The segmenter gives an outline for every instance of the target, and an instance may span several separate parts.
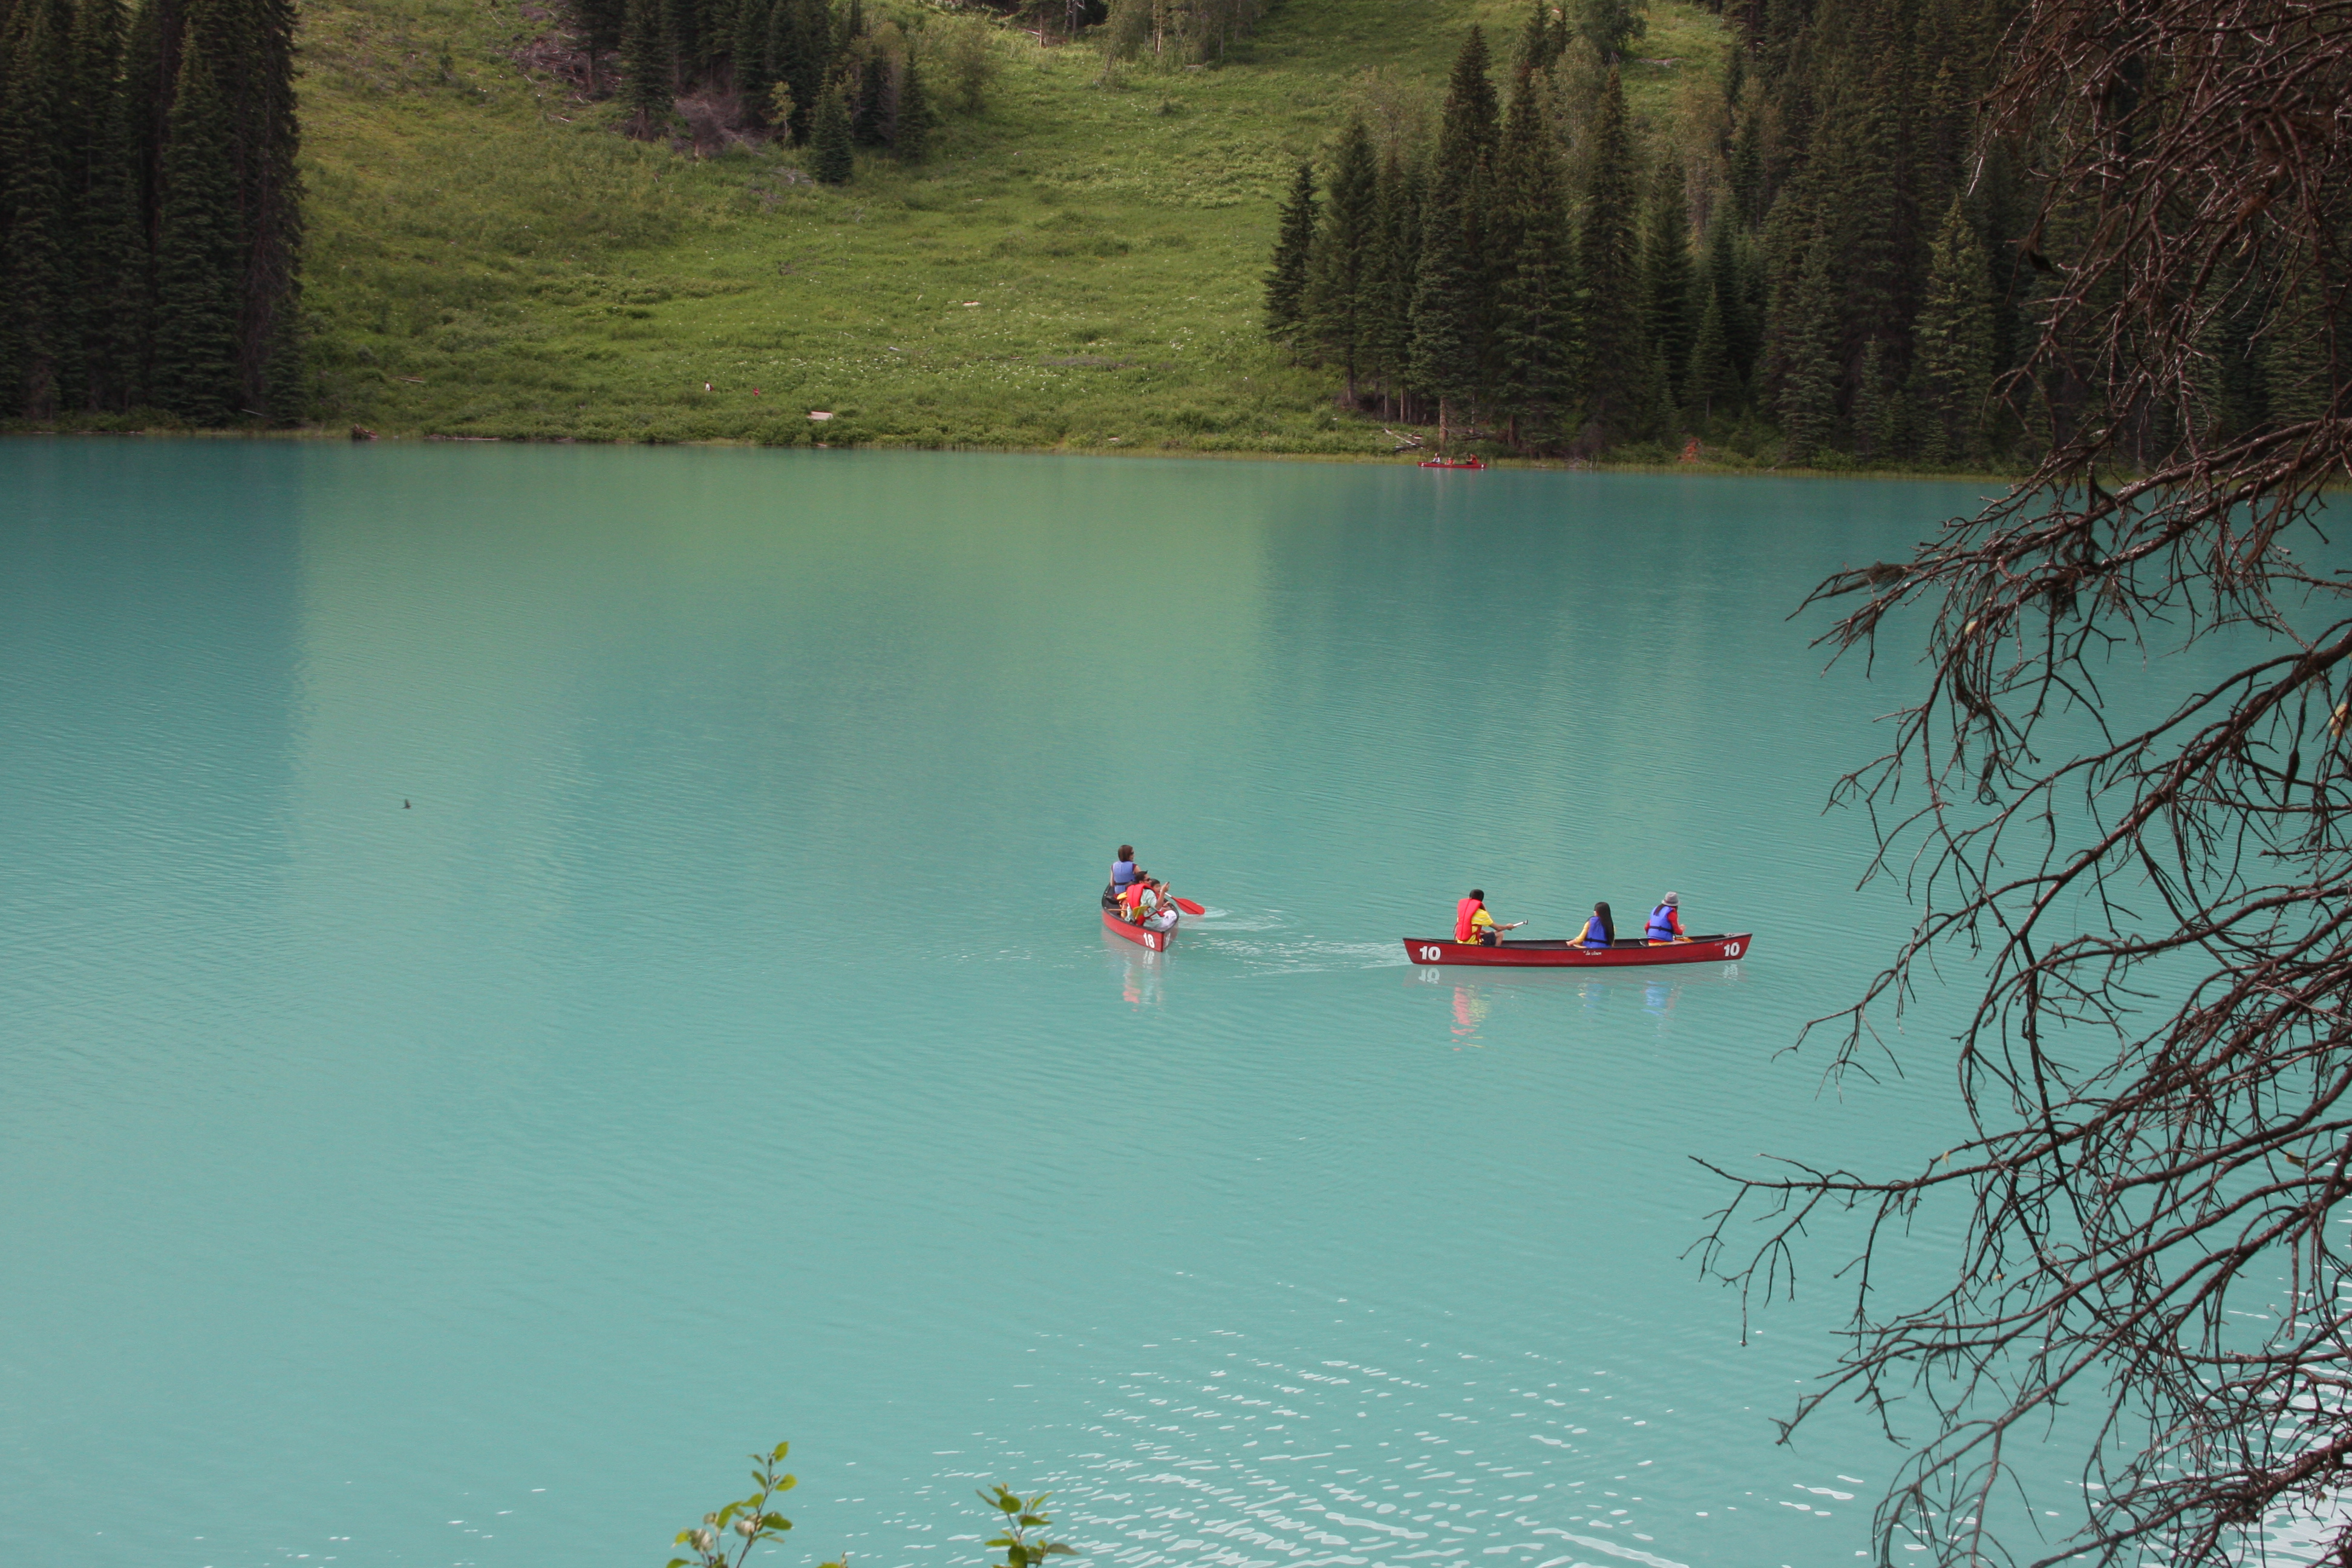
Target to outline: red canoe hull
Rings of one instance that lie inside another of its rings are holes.
[[[1152,951],[1165,951],[1178,926],[1172,925],[1164,932],[1151,931],[1128,921],[1109,910],[1105,910],[1101,917],[1107,930]]]
[[[1418,466],[1423,468],[1455,469],[1484,469],[1486,466],[1482,460],[1475,458],[1468,459],[1451,460],[1438,459],[1426,459],[1420,462]]]
[[[1570,945],[1565,940],[1506,942],[1497,946],[1465,944],[1444,939],[1402,939],[1409,959],[1416,964],[1531,967],[1597,967],[1727,962],[1740,960],[1750,951],[1751,933],[1692,937],[1670,943],[1651,944],[1636,940],[1622,940],[1609,949],[1591,949]]]

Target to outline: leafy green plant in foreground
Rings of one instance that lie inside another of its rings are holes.
[[[977,1494],[983,1501],[1003,1513],[1003,1534],[986,1542],[992,1548],[1003,1548],[1005,1552],[1005,1568],[1033,1568],[1053,1555],[1072,1554],[1074,1550],[1068,1543],[1048,1540],[1044,1532],[1051,1521],[1041,1510],[1050,1493],[1040,1493],[1024,1500],[1000,1483],[992,1494],[984,1489]]]
[[[781,1442],[768,1454],[752,1453],[750,1458],[760,1467],[751,1473],[759,1490],[751,1497],[729,1503],[704,1517],[701,1524],[678,1532],[674,1544],[688,1547],[696,1555],[671,1558],[666,1568],[740,1568],[756,1543],[779,1538],[793,1528],[792,1521],[769,1509],[770,1500],[796,1486],[796,1477],[778,1473],[777,1468],[788,1453],[789,1442]],[[837,1563],[824,1568],[841,1568]],[[736,1551],[730,1563],[729,1550]]]
[[[751,1473],[759,1491],[704,1515],[700,1525],[678,1532],[674,1544],[688,1548],[695,1555],[672,1557],[665,1568],[741,1568],[755,1544],[777,1540],[793,1529],[792,1521],[769,1509],[772,1500],[797,1485],[795,1477],[777,1471],[790,1447],[781,1441],[771,1453],[749,1456],[759,1468]],[[1036,1568],[1051,1556],[1074,1554],[1074,1548],[1045,1534],[1052,1521],[1041,1510],[1050,1493],[1039,1493],[1025,1499],[1001,1484],[976,1495],[1002,1514],[1002,1533],[986,1543],[1005,1552],[1003,1568]],[[820,1568],[845,1568],[845,1558],[823,1564]]]

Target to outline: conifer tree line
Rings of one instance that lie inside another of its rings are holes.
[[[903,162],[920,162],[941,114],[926,73],[943,66],[951,105],[970,113],[980,110],[994,63],[976,28],[957,27],[940,58],[894,20],[871,21],[861,0],[836,6],[832,0],[572,0],[573,21],[589,54],[592,80],[601,55],[617,55],[621,72],[620,92],[633,133],[650,139],[668,124],[678,98],[696,91],[728,99],[737,126],[768,132],[811,150],[811,173],[835,184],[852,177],[856,147],[887,150]]]
[[[1720,95],[1643,135],[1628,118],[1622,74],[1640,14],[1613,0],[1569,12],[1538,3],[1501,73],[1475,27],[1454,62],[1433,139],[1354,120],[1320,160],[1299,165],[1283,204],[1265,300],[1266,331],[1297,355],[1338,373],[1343,401],[1391,419],[1475,430],[1521,450],[1577,452],[1699,436],[1785,464],[1977,465],[2032,459],[2053,400],[2090,410],[2098,390],[2084,380],[2021,385],[2011,374],[2032,348],[2060,229],[2077,219],[2063,199],[2047,211],[2031,181],[2032,147],[1979,146],[1976,116],[2013,0],[1729,0],[1730,45]],[[2318,320],[2308,303],[2248,279],[2242,309],[2211,330],[2207,430],[2250,431],[2325,396],[2334,345],[2297,323]]]
[[[0,0],[0,275],[8,285],[0,301],[0,417],[51,418],[62,414],[156,407],[197,424],[295,418],[302,398],[297,311],[303,229],[293,80],[291,0],[143,0],[134,14],[120,0]]]

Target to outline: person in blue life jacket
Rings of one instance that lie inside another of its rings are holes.
[[[1581,934],[1572,945],[1580,945],[1589,948],[1608,948],[1614,942],[1613,921],[1608,904],[1603,901],[1596,903]]]
[[[1685,941],[1685,933],[1678,916],[1678,895],[1670,890],[1649,914],[1644,930],[1644,939],[1654,944]]]
[[[1109,884],[1104,893],[1102,902],[1105,910],[1119,909],[1123,899],[1131,884],[1146,879],[1136,864],[1134,847],[1124,844],[1118,847],[1117,858],[1111,868]]]

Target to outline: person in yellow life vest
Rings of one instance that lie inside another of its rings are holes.
[[[1474,945],[1498,945],[1501,931],[1518,928],[1525,921],[1504,925],[1498,924],[1485,906],[1483,889],[1475,889],[1458,904],[1455,940],[1459,943]]]

